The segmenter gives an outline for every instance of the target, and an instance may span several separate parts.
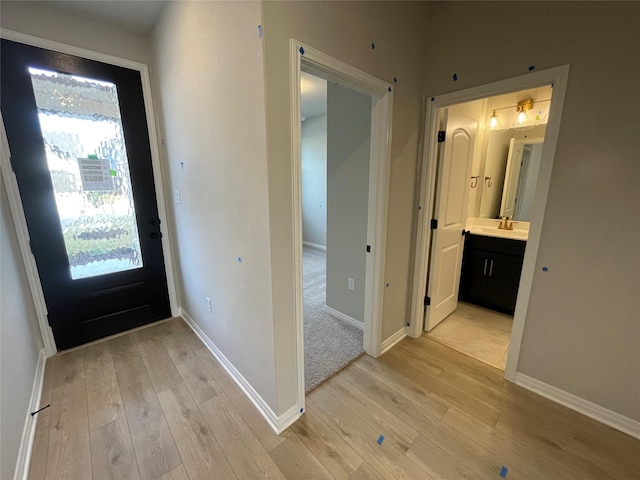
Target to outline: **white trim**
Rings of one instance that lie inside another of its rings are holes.
[[[335,318],[344,322],[360,330],[364,330],[364,323],[337,310],[325,305],[323,308],[324,312]]]
[[[2,28],[0,32],[1,38],[30,45],[130,69],[140,72],[144,100],[151,153],[154,183],[159,217],[161,222],[162,241],[168,291],[172,316],[179,315],[174,257],[168,223],[156,126],[153,106],[149,68],[145,64],[82,48]],[[57,350],[51,329],[48,324],[46,305],[35,261],[29,246],[29,235],[15,178],[9,161],[10,153],[4,130],[4,123],[2,123],[2,149],[3,153],[2,172],[7,190],[14,223],[18,232],[19,243],[37,314],[42,337],[47,356],[53,356]],[[5,152],[7,156],[5,163],[4,159]],[[15,189],[11,184],[15,182]],[[15,204],[17,199],[19,206]]]
[[[550,110],[537,185],[530,231],[525,254],[514,318],[508,358],[505,370],[505,378],[513,382],[515,378],[517,365],[540,240],[543,220],[556,148],[569,70],[569,64],[512,78],[432,98],[427,105],[424,148],[422,162],[419,210],[410,323],[408,334],[414,337],[420,336],[424,326],[424,308],[423,301],[426,290],[430,238],[428,225],[433,209],[437,152],[437,143],[434,133],[438,127],[438,113],[440,109],[448,106],[512,92],[548,85],[553,85],[553,99]]]
[[[41,349],[39,353],[34,379],[31,396],[24,426],[16,465],[14,472],[14,480],[27,480],[28,478],[30,464],[37,423],[37,414],[32,416],[31,412],[38,410],[40,404],[42,392],[45,370],[46,359],[47,357],[45,349]]]
[[[156,202],[162,235],[161,239],[163,250],[163,257],[165,265],[165,270],[171,313],[173,317],[179,315],[179,308],[177,295],[176,274],[176,265],[173,260],[173,250],[171,240],[172,236],[169,227],[162,172],[159,148],[158,133],[156,129],[155,114],[153,106],[149,69],[147,65],[143,65],[140,71],[146,115],[151,153],[152,165],[152,170],[156,195]]]
[[[46,304],[35,260],[30,247],[30,237],[23,208],[16,177],[10,162],[10,152],[3,119],[0,113],[0,171],[7,194],[10,210],[18,241],[20,251],[37,317],[38,324],[43,342],[45,352],[48,358],[56,354],[57,350],[51,329],[48,323]]]
[[[321,250],[326,251],[327,249],[326,245],[322,245],[314,243],[313,243],[306,241],[302,241],[303,245],[306,246],[317,249]]]
[[[213,355],[218,362],[250,400],[274,431],[278,435],[285,430],[301,416],[301,411],[302,407],[295,405],[280,416],[276,415],[269,406],[235,367],[196,323],[187,313],[183,308],[180,308],[181,315],[189,326]]]
[[[292,38],[290,42],[290,99],[292,198],[295,333],[296,337],[297,400],[299,405],[304,409],[304,338],[303,315],[302,232],[301,164],[300,80],[302,70],[319,76],[372,97],[371,139],[367,241],[373,251],[367,256],[365,288],[364,337],[364,351],[375,358],[381,352],[381,341],[386,243],[386,230],[391,151],[391,137],[393,90],[390,84],[339,60],[323,53]]]
[[[9,40],[37,47],[77,56],[88,59],[135,70],[139,70],[147,65],[134,61],[129,60],[103,53],[94,51],[63,43],[11,30],[4,28],[0,28],[0,37]]]
[[[403,327],[388,338],[382,342],[380,355],[384,354],[392,348],[407,336],[406,329],[407,328]]]
[[[515,378],[515,383],[524,388],[582,414],[586,416],[620,431],[635,438],[640,439],[640,422],[622,415],[570,393],[519,372],[517,372]]]

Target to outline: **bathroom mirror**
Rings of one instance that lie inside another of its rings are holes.
[[[484,171],[478,181],[481,185],[481,195],[479,217],[484,218],[499,218],[505,216],[513,217],[514,220],[531,221],[532,208],[540,163],[546,125],[541,125],[528,130],[509,129],[498,131],[492,131],[488,133]]]
[[[516,220],[531,221],[531,215],[544,138],[517,140],[511,138],[507,162],[499,217],[511,217]]]

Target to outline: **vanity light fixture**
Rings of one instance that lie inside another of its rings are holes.
[[[500,130],[503,128],[497,113],[498,110],[516,109],[516,114],[512,122],[511,126],[505,128],[530,128],[536,125],[546,123],[546,118],[548,113],[541,110],[535,115],[535,121],[532,121],[527,112],[532,110],[534,105],[551,101],[551,99],[537,100],[533,101],[532,97],[519,102],[515,105],[506,106],[497,108],[492,108],[488,123],[489,128],[493,130]]]

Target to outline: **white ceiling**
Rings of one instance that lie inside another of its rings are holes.
[[[327,114],[327,81],[308,73],[302,72],[301,77],[301,116],[304,118],[311,118],[317,116]]]
[[[71,13],[89,19],[105,23],[129,32],[146,36],[150,34],[168,1],[164,0],[119,0],[115,1],[93,0],[60,1],[56,0],[32,2],[48,8]]]

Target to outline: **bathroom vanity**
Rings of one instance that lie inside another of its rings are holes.
[[[522,233],[511,231],[499,232],[496,226],[481,226],[473,225],[465,234],[465,241],[459,295],[460,300],[479,305],[510,314],[514,313],[526,245],[526,237],[528,232]]]

